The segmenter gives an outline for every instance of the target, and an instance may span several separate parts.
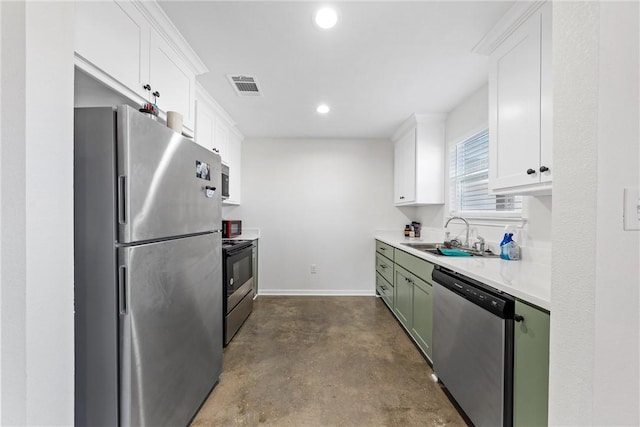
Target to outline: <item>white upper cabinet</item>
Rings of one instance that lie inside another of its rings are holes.
[[[186,130],[193,131],[195,119],[195,76],[208,70],[178,32],[155,1],[112,1],[76,1],[75,26],[75,36],[76,66],[108,86],[140,105],[148,101],[153,101],[152,92],[159,92],[157,104],[164,119],[166,111],[176,111],[183,115],[183,123]],[[150,91],[145,89],[146,84],[152,87]]]
[[[195,133],[195,142],[207,149],[215,151],[214,148],[215,120],[215,115],[212,110],[208,107],[206,102],[196,97],[196,110]]]
[[[196,82],[196,112],[195,141],[202,146],[219,154],[223,163],[229,167],[229,198],[222,203],[229,205],[239,205],[241,198],[241,147],[243,136],[238,132],[232,119],[206,91]]]
[[[230,132],[229,128],[223,119],[217,119],[216,124],[214,138],[213,143],[214,151],[218,152],[221,156],[225,164],[228,164],[230,160],[230,154],[229,150],[230,140]]]
[[[151,37],[149,61],[150,65],[149,80],[152,90],[160,92],[160,96],[157,101],[158,107],[165,111],[176,111],[182,113],[184,126],[192,130],[194,129],[195,113],[195,75],[170,45],[156,31],[152,30]]]
[[[399,139],[394,144],[394,204],[414,203],[416,200],[416,164],[415,160],[416,150],[416,128],[411,128]]]
[[[496,40],[489,51],[489,133],[490,137],[489,188],[493,194],[551,194],[552,170],[552,103],[551,52],[551,3],[545,3],[540,7],[540,3],[517,3],[497,26],[507,28],[499,36],[492,34]],[[507,19],[511,21],[511,25],[506,24]]]
[[[394,204],[398,206],[412,206],[444,203],[444,165],[445,153],[444,130],[444,115],[435,114],[433,115],[414,115],[401,126],[392,138],[394,142]]]
[[[230,176],[229,189],[229,198],[223,202],[227,204],[239,205],[241,202],[241,160],[242,136],[234,130],[229,133],[228,150],[228,163]]]
[[[99,69],[109,73],[111,77],[140,96],[146,96],[146,91],[142,88],[148,82],[149,68],[148,51],[150,28],[149,24],[139,10],[130,2],[103,1],[97,2],[84,2],[80,1],[75,4],[75,50],[77,55],[90,62]]]
[[[195,139],[198,144],[219,154],[223,163],[229,165],[229,161],[230,135],[235,124],[231,118],[208,93],[200,85],[196,83],[196,118]]]

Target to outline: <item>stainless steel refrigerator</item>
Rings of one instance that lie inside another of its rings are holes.
[[[222,369],[222,310],[220,157],[128,106],[113,108],[79,108],[75,110],[74,176],[75,304],[75,425],[149,425],[187,425],[218,380]]]

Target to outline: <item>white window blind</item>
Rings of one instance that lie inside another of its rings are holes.
[[[496,214],[512,216],[520,216],[522,208],[522,196],[489,195],[488,189],[489,143],[488,130],[484,130],[451,148],[450,157],[450,191],[451,211],[468,214],[479,214],[489,216]]]

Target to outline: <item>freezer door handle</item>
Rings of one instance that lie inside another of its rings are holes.
[[[126,315],[128,310],[127,303],[127,275],[126,266],[119,266],[119,280],[118,278],[119,285],[119,310],[121,315]]]
[[[117,193],[118,213],[118,220],[120,224],[126,224],[126,207],[125,203],[126,197],[125,199],[126,189],[126,176],[119,176],[118,179]]]

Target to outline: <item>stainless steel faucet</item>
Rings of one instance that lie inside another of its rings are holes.
[[[461,217],[455,216],[451,218],[445,223],[444,229],[445,228],[446,230],[448,225],[452,220],[457,219],[462,220],[466,225],[466,234],[465,247],[469,248],[469,230],[470,230],[469,226],[469,222],[465,219]],[[449,233],[447,230],[446,235],[446,239],[448,240]]]

